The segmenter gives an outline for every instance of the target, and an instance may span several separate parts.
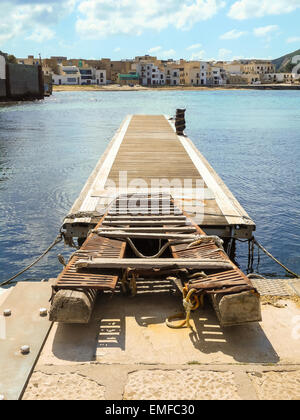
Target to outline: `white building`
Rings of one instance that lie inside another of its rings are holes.
[[[79,85],[81,81],[81,75],[78,68],[75,66],[65,66],[59,65],[60,70],[60,74],[53,74],[52,77],[53,84],[58,85]]]
[[[106,85],[106,70],[100,70],[93,68],[79,68],[75,66],[65,66],[59,65],[60,74],[53,74],[52,76],[53,84],[58,85],[91,85],[89,84]]]
[[[95,84],[100,85],[106,85],[107,83],[106,70],[102,70],[94,69],[94,78]]]
[[[140,83],[145,86],[165,85],[165,74],[164,70],[154,63],[150,62],[144,62],[142,61],[135,64],[136,73],[139,75],[140,81]]]
[[[226,83],[226,72],[223,68],[215,66],[210,64],[209,66],[208,64],[207,80],[207,84],[214,85],[225,85]]]

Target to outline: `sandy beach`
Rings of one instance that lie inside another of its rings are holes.
[[[117,91],[184,91],[201,91],[224,90],[237,90],[260,89],[283,90],[300,90],[300,85],[282,84],[253,85],[236,85],[214,86],[169,86],[153,87],[149,87],[138,85],[132,87],[124,85],[123,86],[116,84],[115,84],[101,86],[97,85],[53,85],[53,92],[72,91]]]

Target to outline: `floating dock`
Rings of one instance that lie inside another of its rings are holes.
[[[176,135],[174,121],[163,115],[129,115],[125,119],[100,159],[75,203],[64,221],[64,228],[67,237],[85,239],[89,230],[97,225],[110,202],[120,194],[125,193],[165,191],[171,193],[177,205],[185,210],[196,224],[200,226],[207,235],[217,235],[223,238],[240,238],[247,239],[251,238],[255,229],[255,224],[214,170],[188,137]]]
[[[51,321],[78,323],[88,323],[98,291],[114,292],[120,288],[123,292],[137,295],[141,282],[153,285],[156,280],[166,283],[172,275],[175,288],[189,299],[189,292],[202,299],[205,294],[211,295],[214,306],[222,325],[233,325],[260,320],[259,295],[249,279],[230,259],[234,238],[252,238],[255,224],[205,159],[182,131],[175,128],[182,120],[175,121],[163,115],[129,115],[125,119],[104,153],[64,222],[63,231],[66,242],[74,245],[74,238],[78,238],[79,250],[74,253],[54,284],[50,317]]]

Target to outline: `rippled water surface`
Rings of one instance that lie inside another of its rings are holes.
[[[0,281],[5,280],[29,263],[49,245],[57,234],[61,222],[73,203],[111,138],[125,116],[130,113],[171,114],[179,107],[187,107],[187,128],[186,132],[209,161],[257,224],[256,237],[277,257],[294,271],[300,272],[300,91],[191,91],[187,92],[141,91],[132,92],[59,92],[44,101],[0,107]],[[62,268],[55,257],[60,252],[67,256],[69,251],[59,246],[40,263],[20,278],[37,280],[56,276]],[[259,270],[263,274],[284,276],[282,269],[266,257],[262,257]],[[244,269],[247,262],[247,250],[244,244],[238,244],[237,259]]]

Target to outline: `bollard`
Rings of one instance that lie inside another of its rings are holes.
[[[185,119],[185,113],[186,109],[177,109],[176,112],[176,117],[175,121],[176,133],[178,135],[183,135],[184,129],[186,128]]]

